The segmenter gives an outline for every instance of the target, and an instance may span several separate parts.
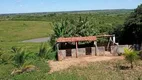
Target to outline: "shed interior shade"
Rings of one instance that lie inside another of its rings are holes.
[[[74,37],[64,38],[62,37],[57,39],[56,42],[70,42],[83,41],[96,41],[97,40],[96,36],[89,36],[87,37]]]

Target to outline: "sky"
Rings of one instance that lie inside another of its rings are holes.
[[[142,0],[0,0],[0,14],[11,13],[23,13],[40,12],[52,12],[65,11],[69,11],[86,10],[92,10],[113,9],[133,9],[137,7],[138,5],[142,4]]]

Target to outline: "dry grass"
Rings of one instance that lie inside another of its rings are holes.
[[[119,57],[115,56],[117,57],[113,56],[90,56],[86,57],[74,58],[68,58],[62,61],[48,61],[49,63],[50,69],[51,67],[50,73],[57,71],[58,71],[62,70],[67,69],[72,66],[87,66],[90,62],[105,61],[117,59],[123,59],[123,57]]]

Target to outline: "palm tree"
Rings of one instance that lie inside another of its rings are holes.
[[[133,68],[133,64],[137,59],[138,61],[139,55],[138,57],[138,52],[131,49],[126,49],[128,48],[124,49],[125,54],[124,52],[125,59],[131,64],[131,70]]]
[[[13,48],[11,48],[13,53],[15,53],[14,58],[15,65],[18,67],[22,67],[25,62],[26,58],[28,57],[29,53],[23,48],[11,47]]]

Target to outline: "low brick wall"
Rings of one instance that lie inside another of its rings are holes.
[[[66,50],[59,50],[58,53],[58,59],[59,61],[65,59],[66,57]]]
[[[105,47],[103,46],[99,47],[98,46],[97,52],[97,56],[104,56],[105,54]]]
[[[96,51],[97,53],[96,48],[97,47],[91,47],[92,53],[91,55],[94,56],[97,54]]]
[[[102,47],[98,47],[96,50],[96,47],[90,47],[82,48],[78,48],[78,51],[77,56],[79,57],[89,55],[104,56],[105,54],[105,47],[104,46],[100,46]],[[66,58],[67,57],[71,57],[76,58],[76,49],[68,49],[64,50],[59,50],[58,53],[58,60],[62,60]],[[124,48],[129,48],[129,46],[127,45],[117,45],[115,46],[111,46],[111,54],[114,55],[123,54],[124,52]]]
[[[117,53],[120,54],[120,53],[124,53],[124,49],[126,48],[130,48],[129,47],[128,45],[119,45],[117,49]]]
[[[66,58],[66,57],[71,57],[75,58],[76,56],[76,49],[67,49],[65,50],[59,50],[58,53],[58,60],[62,60]],[[95,55],[96,53],[96,48],[94,47],[88,47],[84,48],[78,48],[78,51],[77,56],[79,57],[89,55]],[[69,55],[70,55],[71,56],[69,56]]]
[[[77,54],[78,57],[86,55],[85,54],[85,48],[78,48],[78,56]],[[75,58],[76,56],[76,49],[72,49],[72,56],[71,57]]]
[[[86,54],[86,52],[85,48],[78,48],[78,52],[77,55],[78,53],[78,57],[85,56]]]
[[[117,52],[118,45],[117,47],[117,45],[115,46],[111,46],[111,51],[110,51],[112,55],[118,55]]]
[[[124,49],[127,48],[129,48],[129,45],[118,45],[114,46],[111,46],[111,53],[114,55],[123,54],[124,53]]]

